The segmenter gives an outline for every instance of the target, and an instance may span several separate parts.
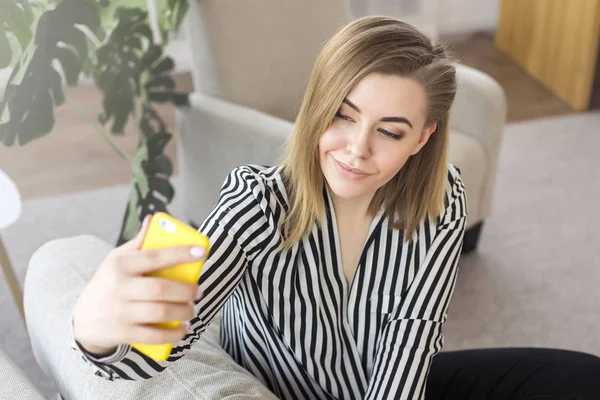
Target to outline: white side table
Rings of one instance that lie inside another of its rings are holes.
[[[13,224],[21,214],[22,206],[21,197],[18,188],[10,177],[0,170],[0,265],[19,311],[24,322],[23,296],[21,287],[19,283],[5,247],[2,240],[1,231]]]

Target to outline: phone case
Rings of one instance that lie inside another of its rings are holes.
[[[158,212],[152,216],[140,250],[150,250],[168,247],[191,245],[205,247],[208,253],[210,249],[209,239],[192,227],[163,212]],[[197,283],[201,270],[203,264],[202,260],[196,262],[180,264],[147,274],[147,276],[153,276],[192,284]],[[130,345],[155,360],[160,361],[166,360],[170,354],[172,347],[172,343],[158,344],[146,344],[136,343]],[[171,321],[155,325],[162,328],[178,328],[182,321]]]

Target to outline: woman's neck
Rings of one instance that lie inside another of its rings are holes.
[[[357,198],[349,199],[339,198],[328,186],[329,193],[331,197],[337,220],[352,221],[360,221],[372,218],[369,212],[369,206],[373,195],[367,195]]]

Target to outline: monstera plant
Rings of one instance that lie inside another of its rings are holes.
[[[162,52],[169,38],[176,34],[188,7],[187,0],[0,0],[0,68],[13,68],[0,105],[0,140],[5,146],[22,145],[42,138],[52,131],[55,121],[55,107],[68,106],[88,119],[95,129],[131,168],[132,178],[129,199],[125,209],[118,244],[128,240],[135,235],[144,216],[157,211],[166,211],[174,195],[174,189],[170,182],[173,162],[163,153],[172,136],[155,108],[156,103],[170,102],[176,105],[187,105],[189,95],[176,91],[172,74],[174,61]],[[67,98],[63,89],[64,85],[76,86],[82,76],[92,78],[103,97],[102,106],[96,116],[91,116]],[[128,156],[112,139],[112,135],[123,135],[125,125],[131,118],[137,122],[139,138],[137,152]]]

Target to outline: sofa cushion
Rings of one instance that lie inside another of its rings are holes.
[[[0,348],[0,377],[2,384],[0,387],[0,399],[11,399],[34,400],[43,400],[44,398],[35,386],[28,380],[24,374],[8,357]]]
[[[481,220],[484,216],[481,215],[481,205],[488,165],[488,158],[485,150],[481,144],[469,136],[457,131],[450,130],[449,157],[449,161],[461,170],[461,177],[466,189],[468,213],[467,220],[467,229]]]

